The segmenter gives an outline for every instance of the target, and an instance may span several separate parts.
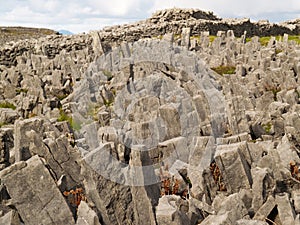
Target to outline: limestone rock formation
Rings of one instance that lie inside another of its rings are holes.
[[[133,24],[107,28],[87,34],[68,36],[54,35],[30,40],[6,43],[0,50],[0,224],[76,224],[80,225],[119,224],[273,224],[299,224],[300,202],[300,163],[299,72],[300,46],[294,41],[290,41],[288,35],[299,31],[298,21],[277,25],[264,22],[252,23],[248,20],[223,20],[210,13],[194,10],[171,9],[158,12],[147,20]],[[257,35],[284,34],[280,40],[270,36],[268,43],[262,43]]]

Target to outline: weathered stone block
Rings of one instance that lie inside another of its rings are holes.
[[[254,143],[252,142],[248,142],[247,144],[251,158],[252,162],[253,163],[257,164],[261,159],[263,157],[268,154],[268,150],[272,147],[272,141],[261,141],[259,142]]]
[[[296,214],[298,215],[296,216],[294,225],[300,225],[300,214]]]
[[[144,224],[155,225],[156,223],[155,221],[154,206],[158,204],[157,200],[160,193],[158,184],[153,182],[152,179],[155,179],[155,175],[153,166],[147,151],[145,151],[144,146],[133,146],[131,154],[131,158],[129,164],[129,173],[132,172],[135,177],[134,179],[141,179],[138,181],[131,187],[132,198],[134,206],[134,214],[135,220],[137,224]],[[131,167],[138,168],[131,170]],[[143,184],[146,186],[138,185],[138,184]]]
[[[167,130],[166,131],[167,133],[165,139],[166,140],[177,137],[181,135],[181,129],[180,117],[179,113],[177,109],[170,105],[164,105],[159,108],[159,112],[162,119]]]
[[[226,197],[226,198],[222,203],[220,207],[220,211],[215,215],[211,215],[206,218],[201,224],[208,225],[213,224],[218,225],[227,224],[231,224],[245,217],[248,213],[248,212],[245,206],[238,193],[236,193]]]
[[[294,204],[295,212],[299,214],[300,212],[300,190],[293,190],[292,193],[292,197]]]
[[[276,205],[276,202],[274,197],[273,196],[269,196],[267,200],[259,209],[255,214],[253,218],[254,220],[258,220],[265,221],[265,218],[267,218]]]
[[[188,49],[190,45],[190,38],[191,28],[183,28],[182,30],[182,34],[181,45],[187,48]]]
[[[178,196],[170,195],[172,196],[164,196],[159,199],[159,203],[157,207],[156,208],[156,215],[157,223],[160,225],[168,224],[173,225],[181,224],[184,225],[189,225],[190,223],[188,218],[186,214],[180,211],[177,206],[177,201],[181,198]]]
[[[93,39],[93,49],[96,55],[102,55],[104,52],[103,47],[101,41],[100,35],[99,32],[95,31],[90,33],[92,34],[91,35]]]
[[[284,194],[280,194],[276,195],[276,202],[278,210],[278,214],[281,222],[283,224],[294,224],[295,213],[291,205],[291,203],[289,199],[289,194],[287,193],[282,193]]]
[[[205,168],[208,168],[211,162],[211,159],[215,150],[214,139],[213,137],[195,137],[192,144],[193,148],[191,150],[189,158],[188,172],[188,176],[192,184],[192,188],[190,190],[191,194],[194,198],[201,199],[205,189],[203,186],[204,186],[204,182],[203,173]]]
[[[16,121],[14,130],[15,136],[14,142],[15,150],[15,160],[18,161],[25,160],[29,159],[32,155],[33,154],[30,150],[29,148],[30,144],[33,140],[28,136],[35,138],[35,142],[41,146],[42,140],[40,136],[40,132],[43,132],[43,124],[42,119],[38,118],[31,118],[33,119],[21,120]]]
[[[6,187],[9,194],[23,221],[27,224],[50,224],[68,224],[73,225],[75,222],[72,214],[64,198],[58,188],[50,173],[47,169],[42,161],[37,155],[24,162],[15,163],[12,167],[10,167],[0,172],[1,181]]]
[[[293,145],[289,140],[286,134],[282,139],[278,146],[277,145],[276,151],[278,152],[282,166],[283,166],[288,169],[290,169],[290,163],[291,161],[300,162],[300,159],[296,151],[294,150],[293,149]]]
[[[75,150],[68,139],[65,135],[60,135],[58,129],[53,126],[50,122],[40,118],[33,118],[15,122],[15,136],[14,143],[15,155],[16,161],[22,161],[26,160],[35,155],[38,155],[44,158],[51,169],[54,173],[55,178],[57,179],[63,175],[66,175],[68,185],[68,188],[72,188],[81,179],[79,178],[80,172],[80,165],[76,162],[80,157],[80,153]],[[51,132],[47,131],[51,130]]]
[[[221,173],[224,177],[225,184],[229,192],[233,193],[237,192],[242,188],[250,188],[252,184],[252,179],[249,166],[240,146],[240,143],[236,144],[218,146],[215,154],[215,158],[216,162],[220,169]]]
[[[81,201],[79,206],[78,209],[77,214],[77,218],[76,225],[101,225],[99,221],[99,219],[95,211],[93,211],[85,201]]]
[[[5,124],[13,124],[15,121],[19,116],[16,110],[14,110],[10,108],[0,108],[0,123]]]
[[[3,225],[19,225],[21,224],[18,213],[14,210],[13,210],[11,211],[10,211],[0,218],[0,224]]]
[[[235,135],[230,136],[226,138],[217,138],[217,144],[220,145],[230,144],[244,141],[249,141],[251,139],[248,133],[244,132],[246,133],[243,133]]]
[[[167,163],[169,167],[170,166],[177,160],[180,160],[184,162],[188,162],[189,154],[189,150],[187,146],[187,139],[184,137],[178,137],[166,141],[164,142],[159,143],[158,147],[161,157],[162,155],[162,161],[163,159],[166,165]]]
[[[262,168],[256,167],[255,168],[251,168],[251,172],[253,180],[252,188],[253,196],[252,205],[252,209],[256,212],[263,204],[267,199],[268,195],[272,193],[272,188],[274,187],[275,183],[271,173],[270,169],[266,168]]]

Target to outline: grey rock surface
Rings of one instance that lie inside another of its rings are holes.
[[[79,206],[78,208],[76,225],[101,225],[99,221],[99,219],[95,211],[92,210],[85,201],[81,201]]]
[[[91,33],[69,36],[54,35],[30,40],[7,43],[0,47],[0,179],[0,220],[13,224],[15,220],[25,224],[204,224],[299,224],[300,153],[299,80],[300,46],[294,41],[289,41],[289,34],[299,34],[299,20],[291,21],[281,24],[273,24],[266,21],[252,22],[248,19],[223,20],[212,14],[197,10],[170,9],[157,12],[149,19],[132,24],[105,28]],[[284,35],[279,41],[272,36],[264,45],[259,37],[253,35]]]
[[[17,212],[13,210],[10,211],[0,218],[0,224],[3,225],[20,225],[20,221],[19,216]]]
[[[180,197],[176,196],[162,196],[164,197],[160,198],[159,203],[156,209],[156,212],[157,224],[180,224],[185,225],[190,224],[189,220],[186,214],[180,210],[180,206],[178,204],[179,200],[180,202]]]
[[[50,173],[43,162],[38,156],[35,156],[26,161],[19,162],[1,171],[0,176],[2,181],[5,185],[14,205],[17,209],[23,221],[27,224],[74,224],[74,218],[62,194],[57,187]],[[23,200],[27,198],[27,202]]]

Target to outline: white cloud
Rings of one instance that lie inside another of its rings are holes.
[[[137,0],[125,0],[127,1],[121,0],[111,0],[107,1],[91,0],[87,0],[89,1],[85,1],[85,3],[99,10],[100,13],[104,15],[108,15],[118,17],[127,16],[130,12],[135,11],[135,8],[139,8],[141,1]]]
[[[259,15],[270,14],[280,14],[284,12],[293,14],[295,12],[300,12],[300,0],[287,0],[283,1],[275,0],[245,0],[247,1],[239,0],[214,0],[210,1],[204,0],[191,0],[187,1],[179,0],[167,0],[163,1],[159,0],[154,0],[154,6],[151,10],[158,9],[175,7],[192,8],[197,8],[202,9],[208,11],[212,11],[221,17],[229,16],[232,17],[251,17]]]
[[[275,0],[249,0],[245,1],[241,0],[215,0],[209,1],[205,0],[155,0],[151,1],[147,0],[89,0],[84,1],[76,0],[0,0],[0,12],[1,20],[0,25],[18,25],[23,26],[46,27],[54,29],[67,29],[76,32],[88,31],[92,29],[99,29],[104,26],[113,24],[131,22],[149,17],[154,12],[159,9],[176,7],[181,8],[197,8],[212,12],[221,17],[249,17],[255,20],[262,19],[268,19],[271,21],[279,21],[296,18],[300,15],[300,0],[287,0],[283,1]]]

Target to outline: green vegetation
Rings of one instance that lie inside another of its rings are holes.
[[[275,49],[275,51],[276,55],[282,52],[284,50],[280,49]]]
[[[209,38],[210,43],[211,43],[215,40],[216,36],[210,35]]]
[[[18,27],[0,27],[0,44],[2,44],[11,41],[15,41],[33,38],[37,38],[48,35],[53,35],[58,33],[52,30],[40,28],[36,28]]]
[[[37,116],[37,114],[32,112],[28,114],[28,118],[32,118]]]
[[[23,93],[27,94],[28,90],[29,89],[25,89],[21,88],[20,89],[16,89],[16,93],[17,95],[21,93]]]
[[[300,36],[298,35],[289,35],[288,40],[290,41],[294,41],[298,44],[300,44]]]
[[[72,117],[68,116],[64,111],[63,109],[60,109],[60,115],[57,120],[59,122],[66,121],[70,122],[70,125],[72,121]]]
[[[162,40],[163,39],[163,35],[159,35],[159,36],[154,37],[154,39],[158,39]]]
[[[59,99],[57,100],[61,100],[60,101],[66,98],[67,96],[68,98],[68,94],[63,94],[55,96]]]
[[[262,36],[264,37],[259,37],[259,42],[260,42],[262,46],[267,46],[272,36]],[[300,35],[289,35],[288,38],[289,41],[294,41],[298,44],[300,44]],[[211,43],[218,37],[214,35],[210,35],[209,38],[210,43]],[[199,35],[195,35],[190,37],[192,38],[190,39],[195,39],[201,42],[200,36]],[[177,40],[181,38],[181,34],[178,34],[174,35],[174,40]],[[275,36],[275,40],[278,41],[283,39],[283,36],[277,35],[279,36]],[[246,40],[246,42],[250,42],[252,39],[252,37],[247,37]],[[158,36],[154,38],[161,39],[164,37],[161,35]],[[277,52],[277,53],[278,54],[280,52]],[[278,50],[279,51],[281,52],[282,51]]]
[[[200,36],[198,35],[194,35],[193,37],[192,35],[190,39],[192,40],[195,39],[199,42],[200,42]]]
[[[107,70],[102,70],[103,74],[106,76],[108,81],[110,81],[113,77],[113,75],[111,71]]]
[[[114,101],[112,99],[111,101],[104,99],[104,105],[107,107],[109,107],[113,105]]]
[[[9,125],[5,122],[0,122],[0,128],[6,125]]]
[[[0,104],[0,108],[9,108],[15,110],[16,108],[17,107],[13,104],[8,102],[3,102],[1,103]]]
[[[298,96],[299,99],[300,97],[300,93],[296,88],[295,90]]]
[[[269,42],[271,38],[271,36],[266,36],[262,37],[259,37],[259,42],[260,42],[262,46],[267,46],[267,45]],[[294,41],[298,44],[300,44],[300,35],[289,35],[288,37],[288,41]],[[275,40],[278,41],[283,39],[283,36],[277,35],[279,36],[275,36]],[[253,39],[248,37],[247,39],[246,37],[246,42],[249,42]],[[278,51],[277,55],[279,53]]]
[[[100,105],[96,104],[91,104],[88,109],[87,115],[91,117],[94,121],[98,121],[98,117],[97,114],[100,107]]]
[[[201,36],[199,35],[198,35],[191,36],[191,39],[195,39],[199,42],[201,42]],[[209,42],[212,43],[217,37],[218,36],[211,35],[207,38],[209,38]]]
[[[281,89],[279,88],[275,88],[271,89],[271,90],[273,94],[274,101],[277,101],[277,93],[281,91]]]
[[[175,34],[174,36],[174,40],[182,39],[181,38],[181,34]]]
[[[259,41],[262,46],[267,46],[267,45],[271,38],[270,36],[266,37],[261,37],[260,36]]]
[[[1,33],[12,35],[30,35],[34,36],[39,35],[39,36],[46,35],[51,35],[57,33],[54,31],[49,29],[41,28],[36,28],[18,27],[0,27]]]
[[[271,91],[273,93],[273,97],[274,101],[277,101],[277,93],[281,91],[281,88],[277,86],[274,84],[265,84],[264,87],[266,91]]]
[[[235,74],[236,67],[232,66],[222,66],[224,65],[212,68],[211,69],[217,73],[221,75],[228,74]]]
[[[81,124],[77,123],[79,122],[74,121],[72,117],[66,114],[63,109],[60,109],[60,115],[57,119],[58,122],[67,121],[70,125],[73,130],[80,130],[81,128]]]
[[[246,43],[251,41],[251,38],[249,37],[246,38]]]
[[[262,126],[268,135],[269,134],[270,134],[272,126],[271,122],[266,123],[268,124],[262,124]]]

